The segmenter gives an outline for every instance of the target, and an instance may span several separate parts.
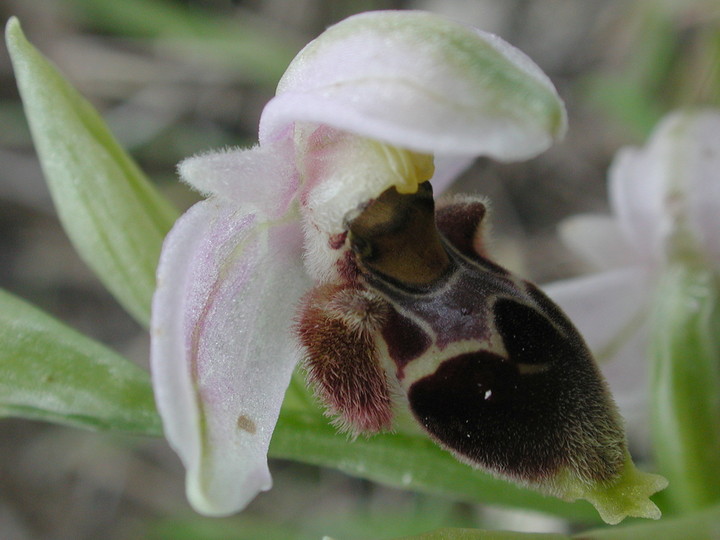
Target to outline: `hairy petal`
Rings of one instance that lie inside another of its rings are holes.
[[[295,121],[322,124],[419,152],[440,155],[488,155],[502,160],[525,159],[543,151],[566,131],[566,117],[564,107],[550,81],[528,57],[497,37],[432,14],[411,11],[365,13],[351,17],[332,27],[304,48],[290,65],[278,86],[277,95],[266,106],[260,122],[260,144]]]
[[[330,416],[337,415],[333,423],[342,431],[347,431],[354,437],[362,433],[372,433],[391,428],[392,422],[392,404],[387,377],[380,363],[375,338],[390,309],[383,300],[366,289],[330,284],[314,288],[303,300],[295,330],[305,351],[305,367],[308,373],[308,381],[314,386],[316,395],[326,405],[326,414]]]
[[[292,139],[286,136],[262,146],[258,146],[248,149],[228,149],[200,154],[183,160],[177,168],[183,181],[207,196],[217,195],[242,205],[253,204],[262,209],[269,216],[276,217],[286,212],[297,190],[298,180],[294,164],[294,152]]]
[[[226,515],[241,510],[260,491],[270,489],[271,481],[267,466],[267,449],[297,355],[290,331],[295,302],[307,285],[301,264],[301,231],[295,215],[278,222],[267,221],[250,207],[241,208],[216,197],[197,204],[178,221],[166,240],[158,272],[158,288],[154,298],[152,329],[152,369],[157,402],[168,440],[180,456],[187,470],[186,484],[188,497],[195,510],[208,515]]]

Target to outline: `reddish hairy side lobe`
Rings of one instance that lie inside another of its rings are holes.
[[[362,288],[332,284],[326,284],[313,289],[303,300],[296,328],[296,332],[305,351],[305,365],[309,379],[318,397],[327,406],[327,415],[337,415],[335,423],[338,428],[355,436],[361,433],[371,433],[390,429],[392,422],[392,405],[386,375],[379,362],[374,339],[375,334],[385,320],[388,308],[383,301]]]

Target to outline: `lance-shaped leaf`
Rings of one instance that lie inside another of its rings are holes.
[[[270,456],[339,469],[348,474],[399,488],[446,496],[459,500],[529,509],[589,523],[599,522],[597,514],[589,504],[583,501],[569,503],[528,490],[457,461],[453,456],[422,435],[405,433],[384,433],[370,438],[360,437],[353,441],[340,434],[318,414],[286,408],[280,416],[270,448]]]
[[[720,506],[715,506],[703,511],[685,515],[675,519],[664,519],[655,523],[642,523],[626,526],[598,529],[579,533],[571,536],[562,534],[546,533],[525,533],[505,531],[489,531],[485,530],[445,528],[417,536],[398,538],[394,540],[548,540],[631,540],[651,538],[660,538],[664,540],[707,539],[718,537],[720,518]]]
[[[118,430],[153,435],[162,434],[160,419],[155,409],[149,377],[147,373],[118,354],[64,325],[47,314],[4,291],[0,291],[0,416],[15,416],[43,420],[94,429]]]
[[[155,287],[155,271],[163,238],[176,218],[176,212],[146,179],[141,171],[113,137],[97,112],[24,37],[17,19],[13,18],[7,23],[6,40],[38,155],[62,224],[80,255],[117,299],[134,317],[144,324],[148,324],[152,293]]]

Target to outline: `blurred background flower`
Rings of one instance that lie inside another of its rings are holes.
[[[595,353],[628,426],[628,431],[636,450],[647,457],[650,447],[650,411],[648,369],[650,345],[650,324],[656,296],[667,294],[661,287],[661,277],[667,266],[678,262],[703,265],[710,273],[720,271],[720,246],[718,237],[720,209],[720,144],[720,109],[699,109],[675,110],[657,125],[645,147],[625,147],[617,153],[610,167],[608,185],[612,215],[590,214],[571,216],[560,224],[560,237],[594,271],[586,275],[546,284],[544,290],[557,302],[576,324]]]
[[[260,112],[273,93],[276,82],[298,49],[327,26],[353,13],[373,9],[427,9],[496,33],[528,54],[553,80],[571,113],[567,140],[531,162],[507,165],[481,159],[452,187],[452,191],[485,193],[493,202],[494,251],[499,261],[535,281],[544,282],[581,274],[588,268],[559,242],[555,225],[574,213],[607,212],[606,173],[613,155],[620,146],[643,143],[653,126],[668,111],[687,104],[720,105],[720,15],[716,0],[675,1],[509,0],[299,0],[196,0],[7,0],[0,7],[1,17],[20,16],[27,36],[54,61],[83,94],[100,109],[114,132],[166,195],[183,210],[198,199],[175,179],[174,165],[184,157],[213,147],[254,144]],[[329,470],[279,461],[274,467],[276,483],[285,486],[258,498],[240,518],[207,520],[194,516],[185,501],[180,464],[161,440],[119,438],[6,418],[0,422],[0,537],[7,538],[227,538],[316,538],[326,533],[343,538],[386,538],[425,531],[442,525],[565,531],[568,524],[556,518],[514,513],[431,498],[376,485]],[[148,334],[127,315],[77,257],[56,218],[32,145],[5,50],[0,55],[0,286],[19,295],[147,367]]]

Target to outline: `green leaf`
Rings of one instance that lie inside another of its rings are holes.
[[[607,528],[589,531],[573,536],[579,540],[643,540],[647,539],[668,540],[707,540],[720,538],[720,506],[715,506],[705,510],[688,514],[678,518],[664,518],[656,522],[647,522],[631,525]]]
[[[666,268],[659,285],[653,313],[651,340],[651,393],[653,417],[653,439],[659,471],[669,480],[670,486],[664,495],[671,511],[697,509],[720,500],[720,377],[720,277],[701,263],[680,260]]]
[[[384,505],[373,504],[374,500],[372,494],[369,500],[366,496],[352,497],[341,508],[331,505],[322,505],[293,512],[266,500],[266,508],[276,510],[261,516],[245,514],[227,518],[208,518],[185,516],[164,520],[149,527],[141,537],[146,540],[318,540],[328,537],[341,540],[378,539],[419,533],[440,527],[445,523],[472,522],[476,521],[461,506],[432,497],[415,496],[398,504]],[[303,482],[301,478],[296,478],[298,482],[292,489],[306,494],[308,500],[322,495],[325,490],[323,481]],[[284,477],[292,476],[292,469],[285,472]],[[282,497],[273,501],[286,500]]]
[[[150,435],[162,435],[162,428],[155,407],[148,374],[123,357],[68,327],[36,308],[0,289],[0,416],[14,416],[42,420],[93,429],[115,430]]]
[[[546,533],[526,533],[506,531],[491,531],[472,529],[464,529],[446,528],[416,536],[399,538],[395,540],[527,540],[571,540],[572,537],[560,534]]]
[[[360,437],[353,441],[338,433],[322,415],[283,408],[270,447],[270,456],[339,469],[345,473],[395,487],[442,495],[460,500],[536,510],[588,523],[599,523],[599,518],[593,508],[585,501],[569,503],[528,490],[474,469],[462,463],[424,436],[401,433],[381,434],[368,438]]]
[[[228,519],[187,518],[164,521],[150,527],[142,536],[146,540],[255,540],[259,539],[266,540],[319,540],[319,535],[301,534],[284,524],[267,521],[252,520],[252,518]]]
[[[18,19],[10,18],[6,30],[6,39],[24,106],[40,161],[61,221],[79,254],[128,312],[143,324],[148,325],[151,299],[155,286],[155,271],[163,239],[177,217],[177,211],[160,195],[114,138],[97,112],[24,37]]]
[[[554,534],[525,533],[502,531],[489,531],[469,529],[457,529],[451,528],[441,529],[417,536],[399,538],[395,540],[522,540],[526,539],[561,540],[626,540],[655,539],[670,540],[707,539],[720,538],[720,506],[715,506],[704,511],[693,513],[679,518],[663,519],[653,523],[644,522],[640,524],[605,528],[584,532],[571,536]]]

